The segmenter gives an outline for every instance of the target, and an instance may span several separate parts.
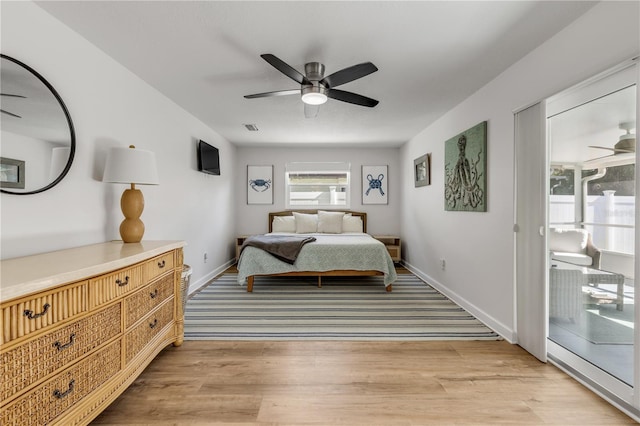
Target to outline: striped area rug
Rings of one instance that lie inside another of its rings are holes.
[[[245,288],[236,283],[237,274],[227,273],[211,282],[188,301],[185,310],[185,340],[388,340],[501,340],[500,336],[485,326],[471,315],[412,274],[399,274],[391,293],[386,293],[381,277],[323,277],[321,289],[317,287],[316,277],[256,277],[253,293],[247,293]]]

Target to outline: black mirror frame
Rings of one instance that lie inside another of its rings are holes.
[[[39,193],[47,190],[58,184],[66,175],[70,169],[75,155],[76,141],[74,126],[68,110],[64,102],[57,91],[55,89],[42,75],[29,66],[16,59],[0,53],[0,58],[8,60],[26,69],[39,79],[52,93],[59,103],[66,117],[70,132],[70,151],[68,160],[62,172],[54,181],[43,187],[32,191],[22,192],[15,192],[5,189],[0,188],[0,192],[15,195],[27,195]]]

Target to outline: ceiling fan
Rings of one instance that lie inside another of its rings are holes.
[[[22,118],[22,117],[18,115],[7,111],[3,109],[0,109],[0,111],[3,115],[4,114],[17,118]],[[3,96],[17,98],[21,98],[26,99],[26,97],[21,95],[17,95],[11,94],[0,93],[0,96]]]
[[[284,90],[261,93],[243,96],[248,99],[299,94],[305,105],[305,117],[311,118],[316,116],[320,105],[326,102],[329,98],[366,107],[375,107],[379,101],[351,92],[335,89],[336,87],[366,76],[378,70],[376,66],[370,62],[361,63],[338,71],[325,77],[324,73],[325,69],[324,65],[318,62],[310,62],[305,64],[305,76],[301,73],[272,54],[261,54],[262,58],[278,70],[301,85],[299,89]]]
[[[619,125],[619,129],[626,131],[626,133],[620,136],[618,141],[613,148],[600,146],[588,146],[591,148],[602,149],[612,151],[614,153],[605,156],[594,158],[587,161],[591,162],[597,160],[622,154],[632,154],[636,152],[636,135],[630,131],[635,127],[634,123],[626,122]]]

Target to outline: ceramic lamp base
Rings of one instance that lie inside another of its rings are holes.
[[[124,191],[121,198],[121,208],[125,218],[121,224],[119,229],[122,240],[126,243],[136,243],[141,241],[145,230],[144,225],[140,218],[144,208],[144,198],[142,192],[132,185],[132,188]]]

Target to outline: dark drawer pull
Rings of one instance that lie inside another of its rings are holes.
[[[149,323],[149,327],[152,329],[156,327],[158,323],[158,322],[157,318],[155,318],[153,323]]]
[[[57,389],[53,391],[53,396],[59,399],[61,399],[65,397],[70,394],[74,390],[74,386],[75,380],[73,379],[69,382],[69,386],[67,390],[63,392]]]
[[[24,316],[26,316],[30,319],[35,319],[45,315],[50,307],[50,303],[43,304],[43,308],[42,312],[36,314],[31,310],[24,310]]]
[[[121,287],[127,285],[129,282],[129,276],[125,276],[125,281],[119,280],[121,279],[116,279],[116,284]]]
[[[75,333],[73,333],[70,335],[69,342],[64,344],[63,344],[58,341],[57,341],[52,345],[55,347],[60,351],[65,349],[69,347],[74,344],[75,337]]]
[[[158,262],[158,267],[160,268],[164,268],[166,264],[165,260],[160,261],[162,262]]]
[[[152,293],[150,293],[150,298],[153,299],[157,297],[158,295],[158,289],[154,289],[156,290]]]

